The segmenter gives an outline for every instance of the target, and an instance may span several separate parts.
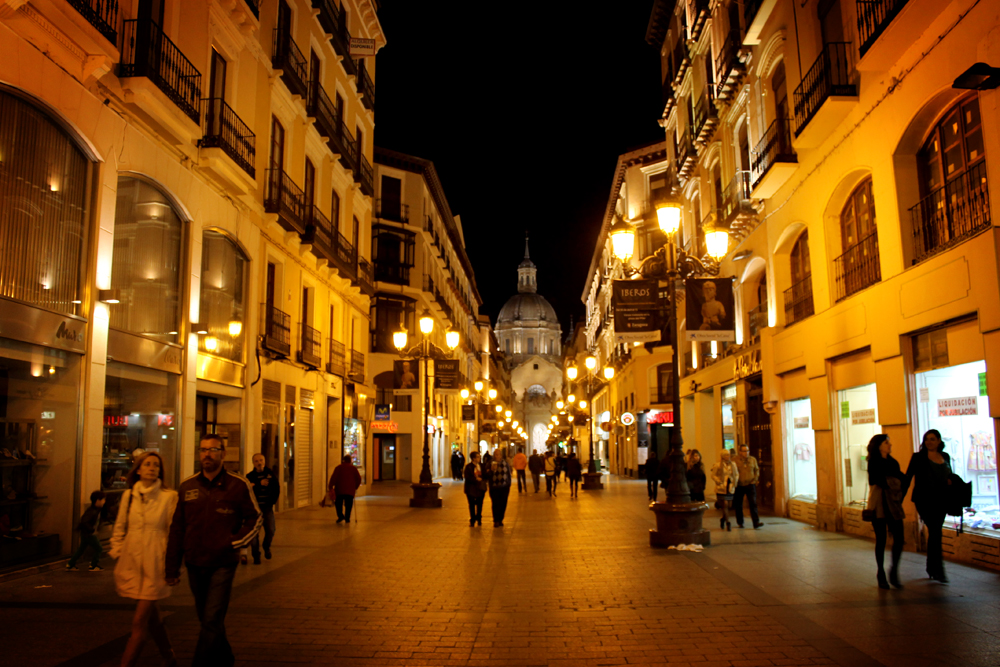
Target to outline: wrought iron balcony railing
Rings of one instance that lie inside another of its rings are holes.
[[[678,38],[671,52],[670,65],[670,70],[672,77],[672,81],[675,85],[679,85],[691,62],[690,59],[685,36]]]
[[[300,362],[312,368],[320,368],[322,364],[321,349],[321,339],[319,330],[303,323],[301,325],[301,334],[300,349],[298,353],[298,357]]]
[[[914,264],[934,255],[991,226],[990,205],[985,160],[982,160],[924,197],[921,201],[910,209],[914,249]]]
[[[365,357],[364,353],[358,350],[351,350],[350,365],[348,374],[348,378],[356,382],[365,382]]]
[[[267,191],[264,203],[266,212],[271,213],[277,213],[279,224],[287,231],[304,234],[308,213],[304,201],[304,193],[284,171],[272,168],[267,170]]]
[[[849,248],[840,256],[834,260],[837,292],[836,300],[840,301],[882,280],[881,279],[877,230]]]
[[[357,257],[355,247],[343,234],[338,231],[335,235],[336,246],[335,244],[334,264],[341,272],[345,276],[354,281],[357,275]]]
[[[728,100],[737,90],[741,79],[746,69],[744,64],[740,61],[739,52],[742,42],[738,26],[730,30],[720,50],[715,63],[715,70],[718,80],[716,84],[716,95],[719,100]]]
[[[374,273],[372,265],[369,261],[363,258],[358,258],[357,283],[363,293],[369,296],[374,295]]]
[[[765,0],[744,0],[743,5],[744,24],[748,29],[753,22],[758,12]]]
[[[120,78],[145,77],[151,81],[195,123],[200,123],[201,74],[154,21],[146,19],[141,20],[134,19],[123,21],[122,61],[119,67]]]
[[[334,0],[311,0],[312,8],[319,10],[316,16],[321,26],[326,33],[333,36],[339,36],[340,32],[340,10]],[[341,53],[340,55],[347,56]]]
[[[768,326],[768,302],[764,301],[748,312],[748,338],[751,345],[759,341],[760,330]]]
[[[72,6],[113,45],[117,45],[118,0],[68,0],[70,5]]]
[[[284,357],[288,356],[291,350],[290,345],[291,336],[289,315],[269,304],[262,304],[263,328],[264,333],[263,342],[263,348]]]
[[[259,0],[244,0],[248,7],[251,11],[255,17],[259,19]]]
[[[307,98],[309,93],[309,79],[308,62],[290,34],[275,28],[273,34],[272,67],[277,70],[281,70],[281,78],[292,94]]]
[[[337,139],[333,142],[335,149],[339,155],[339,160],[345,169],[357,170],[358,144],[357,140],[354,135],[350,131],[346,123],[341,119],[339,132]]]
[[[323,88],[316,80],[309,83],[309,95],[307,101],[307,114],[315,119],[315,126],[320,135],[334,142],[334,151],[339,153],[339,148],[341,120],[336,107]]]
[[[375,205],[375,217],[387,220],[403,223],[409,223],[409,206],[400,202],[398,199],[383,198],[376,199]]]
[[[791,136],[791,124],[789,120],[780,118],[774,120],[761,138],[751,155],[752,178],[755,186],[774,164],[780,162],[797,162],[797,157],[792,147]]]
[[[851,45],[851,42],[834,42],[825,44],[818,58],[805,74],[801,82],[794,92],[793,99],[796,126],[795,135],[799,135],[829,97],[834,96],[857,96],[857,89]]]
[[[858,32],[860,45],[859,53],[862,58],[907,3],[909,0],[857,0],[856,8],[857,14]]]
[[[204,109],[203,124],[203,136],[199,142],[200,146],[221,148],[238,165],[248,174],[255,179],[255,134],[239,117],[223,98],[208,98],[201,101]]]
[[[342,3],[337,19],[336,24],[337,30],[331,32],[331,42],[338,55],[342,56],[341,63],[349,76],[356,75],[356,67],[354,61],[350,55],[350,51],[351,35],[348,29],[348,18],[346,8]]]
[[[811,276],[807,276],[802,280],[794,284],[783,293],[785,314],[785,325],[788,326],[814,314],[813,298]]]
[[[706,144],[710,142],[715,128],[718,123],[718,117],[715,105],[713,99],[714,87],[708,84],[694,105],[694,135],[698,144]]]
[[[304,232],[301,236],[302,243],[312,245],[314,254],[321,259],[326,259],[329,263],[334,264],[336,252],[336,230],[327,216],[322,212],[318,206],[314,205],[308,211],[309,216]]]
[[[326,372],[343,377],[345,374],[345,347],[344,343],[332,339],[328,339],[328,348],[329,348]]]
[[[355,181],[361,185],[361,189],[364,194],[371,196],[374,194],[374,184],[373,169],[371,164],[367,158],[361,153],[362,146],[358,143],[358,150],[357,161],[360,167],[355,173]]]
[[[727,226],[741,213],[752,213],[754,209],[750,206],[751,194],[750,172],[746,170],[736,171],[733,178],[727,186],[723,194],[722,222]]]
[[[697,158],[696,149],[689,133],[686,130],[678,142],[676,148],[676,166],[678,177],[685,180],[692,170]]]
[[[374,111],[375,99],[375,86],[371,77],[366,68],[366,62],[363,60],[356,61],[358,74],[357,76],[358,82],[358,89],[362,96],[362,103],[367,108]]]

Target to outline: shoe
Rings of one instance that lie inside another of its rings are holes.
[[[254,557],[253,562],[256,566],[257,565],[261,564],[261,560],[259,556],[258,557]]]
[[[480,519],[481,520],[477,520],[477,524],[480,528],[482,525],[482,520]]]
[[[337,524],[343,523],[344,519],[342,518],[338,518],[336,522]]]
[[[945,573],[943,571],[938,574],[932,578],[940,583],[948,585],[949,581]]]
[[[240,564],[243,565],[247,565],[248,561],[247,557],[244,555],[240,557]]]
[[[726,528],[725,527],[726,522],[725,518],[720,518],[720,529]]]
[[[742,529],[744,528],[743,524],[739,524],[739,522],[737,525],[738,529]]]
[[[726,530],[727,532],[731,532],[731,523],[727,521],[726,524]]]
[[[272,557],[271,551],[268,549],[264,551],[264,558],[270,560]]]
[[[759,522],[752,527],[756,530],[762,527],[764,524],[763,522]]]
[[[877,574],[877,582],[880,589],[886,590],[890,590],[890,586],[886,579],[885,572],[880,570]]]
[[[89,569],[90,572],[96,572],[103,571],[103,568],[98,565],[96,566],[91,566]]]
[[[76,572],[80,571],[78,566],[74,566],[76,565],[71,566],[67,564],[66,569],[67,572]]]
[[[470,527],[474,527],[476,522],[474,520],[470,520],[469,525]]]
[[[892,586],[898,589],[903,589],[904,587],[900,582],[898,576],[898,571],[896,567],[892,567],[889,572],[888,579]]]

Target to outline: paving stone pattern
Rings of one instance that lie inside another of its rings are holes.
[[[334,512],[316,507],[279,514],[273,560],[240,568],[226,625],[240,665],[450,665],[471,666],[544,665],[696,665],[700,667],[770,665],[1000,665],[1000,581],[995,573],[950,564],[950,587],[923,580],[923,555],[909,552],[904,555],[904,590],[887,592],[876,589],[871,542],[820,531],[786,519],[765,518],[764,529],[720,532],[711,509],[705,523],[712,527],[713,546],[701,554],[650,549],[647,535],[654,522],[645,500],[645,482],[610,478],[604,491],[585,492],[575,501],[561,488],[558,498],[512,493],[504,528],[492,528],[487,500],[484,527],[469,528],[461,484],[444,480],[442,510],[409,509],[407,484],[381,484],[356,504],[358,523],[337,526]],[[132,605],[114,595],[110,560],[103,573],[53,571],[0,584],[1,664],[6,665],[117,666],[130,624]],[[182,664],[189,662],[199,628],[186,582],[162,606],[169,632]],[[160,665],[151,642],[140,664]]]

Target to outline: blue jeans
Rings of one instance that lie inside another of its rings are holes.
[[[236,662],[226,635],[224,623],[231,595],[236,566],[208,567],[194,566],[187,564],[189,584],[194,597],[201,628],[192,662],[192,667],[231,667]]]
[[[91,567],[97,567],[103,551],[100,541],[94,533],[87,536],[81,535],[81,540],[78,547],[71,557],[68,564],[69,567],[74,567],[85,551],[90,546],[92,550]]]

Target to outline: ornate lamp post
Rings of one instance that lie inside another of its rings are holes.
[[[658,527],[650,532],[650,546],[668,546],[682,544],[710,544],[710,532],[702,527],[703,513],[708,507],[704,502],[691,502],[690,491],[686,481],[686,466],[683,449],[679,387],[679,368],[681,361],[677,282],[698,275],[718,275],[718,263],[712,262],[706,263],[679,247],[676,237],[680,227],[682,205],[678,199],[670,198],[656,204],[658,225],[667,237],[668,242],[642,261],[637,270],[627,263],[633,254],[634,242],[634,229],[622,220],[613,226],[610,233],[614,255],[622,262],[624,273],[628,276],[639,274],[645,278],[665,281],[670,289],[667,331],[673,335],[673,356],[671,384],[673,419],[669,454],[670,474],[666,501],[649,504],[656,517]],[[728,233],[724,228],[715,227],[706,229],[705,238],[709,256],[716,262],[726,256],[728,248]]]
[[[447,356],[445,352],[429,341],[434,328],[434,320],[426,308],[419,320],[419,327],[422,334],[422,340],[407,350],[408,334],[405,328],[393,333],[393,343],[402,357],[420,360],[424,366],[424,407],[422,419],[423,441],[422,467],[418,483],[412,484],[413,494],[409,504],[413,507],[440,508],[443,502],[438,496],[440,484],[434,483],[430,467],[429,435],[427,425],[430,408],[429,364],[432,359],[440,359]],[[459,345],[459,332],[448,330],[445,336],[447,348],[452,351]]]
[[[587,400],[581,400],[576,406],[581,410],[588,410],[587,416],[590,430],[588,435],[589,445],[589,457],[588,468],[584,475],[585,480],[581,488],[587,490],[598,490],[603,489],[603,485],[594,454],[593,421],[593,407],[592,398],[593,384],[600,381],[596,376],[598,361],[594,355],[588,355],[585,359],[584,365],[586,369],[585,383]],[[579,371],[576,366],[572,365],[567,368],[567,376],[571,381],[575,381],[579,375]],[[608,382],[614,377],[614,367],[604,367],[602,374]],[[571,394],[568,399],[572,405],[575,396]]]

